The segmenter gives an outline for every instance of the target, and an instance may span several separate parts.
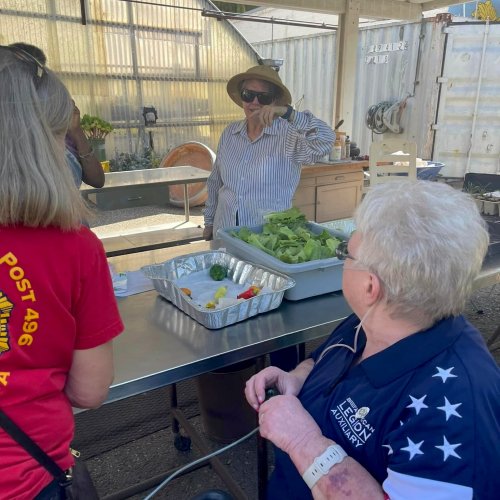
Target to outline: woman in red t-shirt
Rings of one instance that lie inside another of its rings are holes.
[[[65,471],[74,464],[69,448],[74,430],[72,407],[91,408],[99,406],[105,399],[113,377],[112,339],[123,330],[102,245],[95,235],[79,222],[89,216],[65,162],[64,138],[73,114],[74,105],[68,92],[58,78],[31,55],[18,48],[0,46],[0,241],[0,408]],[[0,498],[33,499],[57,498],[59,487],[52,476],[0,427]]]

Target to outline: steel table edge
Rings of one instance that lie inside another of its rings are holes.
[[[327,325],[333,330],[347,315],[325,323],[316,325],[310,329],[294,332],[282,337],[273,338],[250,346],[184,365],[138,378],[117,383],[111,386],[105,404],[111,403],[149,391],[177,383],[232,364],[259,357],[282,348],[303,343],[324,336],[321,327]]]
[[[153,181],[145,183],[127,184],[112,186],[104,186],[100,188],[96,188],[91,186],[82,186],[79,190],[81,194],[91,194],[127,188],[133,188],[139,186],[148,186],[153,185],[161,187],[174,185],[193,184],[191,183],[207,182],[209,172],[207,172],[207,176],[203,176],[173,181],[165,181],[163,180],[155,182]]]

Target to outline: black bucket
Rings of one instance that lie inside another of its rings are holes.
[[[245,383],[255,372],[255,360],[251,360],[235,364],[228,367],[201,375],[197,379],[197,389],[204,433],[212,440],[222,443],[229,443],[247,434],[257,426],[257,412],[247,403],[244,393]]]

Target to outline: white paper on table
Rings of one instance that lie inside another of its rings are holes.
[[[114,272],[110,265],[110,268],[115,296],[123,297],[155,289],[151,279],[146,277],[140,270],[136,271],[130,271],[118,273]]]

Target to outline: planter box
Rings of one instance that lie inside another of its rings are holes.
[[[483,213],[483,200],[476,198],[474,198],[474,200],[478,208],[480,213]]]
[[[492,201],[484,200],[483,203],[483,213],[487,215],[498,215],[499,213],[499,209],[500,201]]]

